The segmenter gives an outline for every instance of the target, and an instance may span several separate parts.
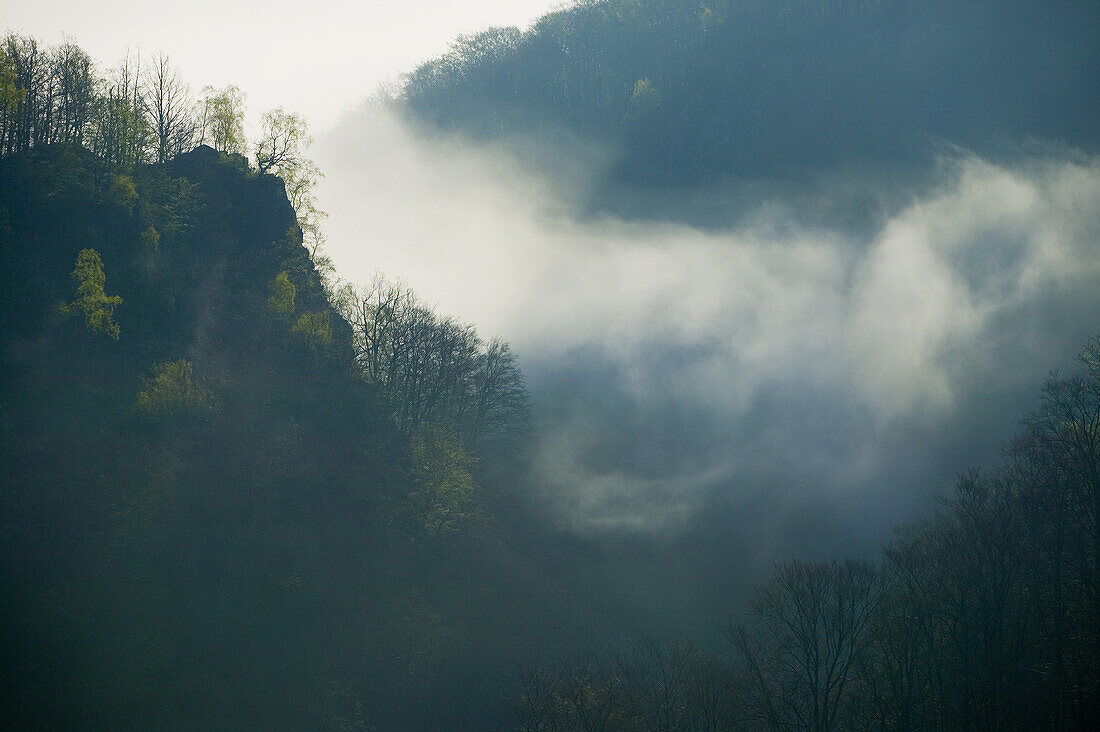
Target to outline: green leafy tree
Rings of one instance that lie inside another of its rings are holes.
[[[427,424],[420,427],[410,438],[410,455],[414,488],[407,497],[406,508],[415,523],[432,538],[454,531],[478,514],[474,482],[471,472],[477,462],[465,449],[454,430],[447,425]]]
[[[197,135],[199,144],[207,144],[216,149],[229,153],[244,154],[247,148],[243,124],[245,95],[237,86],[231,85],[218,90],[208,86],[203,89],[198,112]]]
[[[255,154],[257,165],[261,173],[274,172],[280,175],[301,165],[304,159],[303,154],[312,142],[306,121],[301,115],[278,108],[263,113],[261,122],[262,130],[255,147]]]
[[[189,361],[181,359],[176,361],[165,361],[154,364],[153,376],[142,376],[143,389],[137,395],[136,406],[140,412],[154,415],[196,411],[206,405],[209,399],[205,391],[195,385],[192,379],[193,366]]]
[[[122,209],[126,210],[127,214],[132,214],[138,196],[135,184],[132,178],[127,175],[110,175],[110,183],[106,195],[107,200]]]
[[[16,108],[25,95],[25,90],[19,89],[16,84],[16,76],[14,64],[11,57],[4,48],[0,45],[0,118],[7,114],[7,110]]]
[[[314,348],[330,344],[332,339],[332,331],[328,311],[305,313],[299,317],[292,328],[292,332],[303,337],[309,346]]]
[[[652,112],[660,105],[661,96],[656,87],[650,79],[646,78],[637,81],[634,86],[630,104],[630,116],[640,117]]]
[[[83,312],[87,327],[92,332],[103,333],[115,340],[119,338],[120,328],[113,318],[115,308],[123,302],[120,296],[110,296],[105,293],[105,276],[101,257],[95,249],[84,249],[78,255],[75,268],[71,274],[72,278],[77,282],[77,296],[74,301],[61,307],[63,313]]]
[[[327,289],[332,290],[335,273],[331,258],[324,252],[325,236],[321,225],[327,214],[318,208],[314,192],[316,184],[323,175],[316,164],[304,155],[312,142],[307,121],[299,114],[288,112],[280,108],[267,111],[262,115],[262,131],[254,149],[257,166],[261,173],[273,173],[283,179],[289,200],[295,211],[297,222],[303,236],[303,243]]]
[[[290,280],[287,271],[282,271],[274,280],[271,285],[272,294],[268,301],[268,305],[271,310],[284,315],[290,315],[295,311],[296,287]]]

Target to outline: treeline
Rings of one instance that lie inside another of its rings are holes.
[[[71,40],[50,48],[31,37],[8,34],[0,47],[0,152],[6,156],[33,147],[57,143],[82,145],[115,166],[126,167],[149,162],[165,162],[202,143],[226,152],[246,153],[243,135],[243,95],[232,87],[217,91],[206,87],[198,100],[192,99],[188,86],[164,54],[150,59],[128,55],[103,75],[88,54]]]
[[[102,74],[96,62],[72,40],[48,48],[32,37],[10,33],[0,41],[0,156],[9,156],[32,148],[55,144],[74,144],[90,150],[117,172],[129,172],[137,165],[166,162],[202,144],[229,154],[251,156],[260,172],[271,172],[283,179],[310,252],[322,263],[326,263],[319,251],[325,239],[320,227],[325,215],[317,206],[312,190],[321,172],[304,154],[311,142],[306,121],[301,116],[277,108],[262,113],[260,138],[248,141],[244,128],[246,95],[237,86],[203,87],[196,97],[168,56],[163,53],[151,58],[130,54]]]
[[[418,67],[406,79],[403,104],[420,119],[482,135],[501,136],[537,132],[554,136],[560,127],[610,143],[621,158],[617,180],[652,185],[695,183],[732,176],[771,176],[846,162],[927,160],[930,144],[942,140],[990,154],[1001,141],[1038,137],[1097,150],[1095,99],[1100,92],[1100,54],[1093,39],[1100,31],[1100,14],[1093,4],[1075,2],[916,0],[586,0],[544,15],[530,29],[494,28],[456,40],[449,52]]]
[[[728,653],[712,655],[682,644],[645,642],[633,653],[617,658],[594,658],[529,675],[517,706],[524,730],[573,729],[731,730],[1090,729],[1100,713],[1100,432],[1100,340],[1091,340],[1080,353],[1082,375],[1050,378],[1043,387],[1041,406],[1007,448],[1001,468],[964,475],[933,517],[901,528],[878,562],[794,561],[778,565],[770,582],[758,589],[744,616],[730,623]]]
[[[471,454],[501,454],[528,427],[529,407],[523,378],[508,344],[499,338],[484,341],[474,327],[450,317],[440,317],[403,284],[388,282],[379,276],[363,287],[344,286],[336,299],[341,314],[351,325],[356,362],[364,378],[382,389],[392,403],[397,426],[409,432],[428,424],[448,424],[454,429]]]

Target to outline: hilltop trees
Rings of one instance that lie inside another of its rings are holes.
[[[156,162],[163,163],[187,150],[195,137],[196,125],[186,83],[171,65],[168,56],[161,54],[155,60],[147,81],[149,115],[156,143]]]
[[[346,289],[340,299],[342,314],[352,326],[357,364],[367,380],[380,386],[393,405],[395,418],[401,428],[412,433],[425,424],[451,423],[468,450],[480,455],[524,428],[528,406],[521,373],[507,344],[499,340],[483,341],[471,326],[435,314],[405,285],[390,283],[379,277],[366,287]]]
[[[402,104],[419,118],[476,134],[546,133],[552,142],[561,127],[614,146],[620,161],[615,181],[632,185],[702,183],[724,177],[771,176],[799,169],[872,160],[919,161],[919,140],[928,135],[980,151],[993,138],[1056,138],[1095,152],[1096,109],[1080,102],[1099,93],[1094,37],[1099,17],[1095,6],[1071,1],[1045,2],[1041,13],[1029,2],[984,3],[930,0],[920,2],[679,0],[601,0],[566,4],[542,16],[527,29],[493,29],[458,39],[445,54],[426,62],[407,76]],[[969,90],[979,86],[993,90],[976,103]]]
[[[198,144],[206,144],[218,150],[230,153],[246,154],[246,141],[244,131],[245,94],[236,85],[229,85],[219,90],[209,86],[203,88],[199,108],[196,138]]]
[[[154,59],[152,67],[143,69],[141,55],[127,56],[103,78],[86,52],[70,40],[53,49],[45,49],[33,38],[10,34],[3,39],[0,57],[0,154],[6,155],[37,146],[58,143],[83,145],[117,168],[127,168],[142,162],[165,162],[191,147],[195,138],[194,112],[186,84],[165,54]]]
[[[260,137],[250,146],[245,133],[245,93],[237,86],[203,87],[197,102],[192,100],[190,88],[165,53],[144,64],[140,54],[126,57],[102,78],[88,55],[70,40],[53,49],[44,49],[34,38],[8,34],[0,44],[0,155],[9,155],[39,146],[58,143],[82,145],[104,160],[112,170],[128,173],[139,164],[167,162],[198,145],[208,145],[222,152],[243,155],[253,152],[259,172],[281,176],[302,233],[302,241],[330,294],[335,279],[331,260],[323,251],[325,236],[321,225],[327,216],[318,206],[313,190],[323,174],[305,152],[312,141],[305,118],[277,107],[262,114]]]
[[[128,169],[146,160],[152,145],[153,129],[146,111],[145,86],[142,77],[140,56],[127,55],[102,82],[96,121],[89,147],[101,156],[111,166],[118,169]],[[185,144],[181,138],[178,143]]]

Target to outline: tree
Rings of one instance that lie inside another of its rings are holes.
[[[868,563],[844,562],[791,562],[778,565],[770,583],[760,588],[750,604],[750,612],[756,622],[755,635],[743,626],[731,626],[734,644],[746,668],[752,687],[750,707],[757,721],[774,730],[792,728],[818,732],[845,727],[850,705],[849,685],[855,667],[869,647],[871,620],[880,605],[878,571]]]
[[[433,538],[455,530],[478,513],[474,482],[471,471],[476,461],[463,447],[453,430],[448,425],[422,425],[411,437],[409,447],[413,488],[407,497],[405,507],[413,520],[428,536]]]
[[[334,270],[331,259],[323,252],[325,238],[321,223],[328,215],[317,207],[314,189],[318,181],[323,175],[315,163],[304,155],[312,141],[305,118],[298,114],[275,109],[263,113],[261,135],[254,148],[257,165],[261,173],[273,173],[283,179],[289,200],[295,211],[297,222],[303,236],[303,244],[327,289],[332,290]]]
[[[275,312],[288,316],[295,311],[296,286],[290,281],[287,271],[279,273],[271,285],[271,296],[268,301],[269,308]]]
[[[57,142],[83,144],[85,132],[89,130],[94,114],[98,79],[95,74],[94,64],[86,52],[74,43],[67,41],[53,52],[51,81],[54,110],[51,115],[53,124],[49,142]]]
[[[480,456],[488,444],[520,432],[527,422],[528,404],[522,376],[506,343],[496,338],[486,344],[472,327],[450,318],[441,318],[424,305],[408,287],[376,277],[369,286],[345,290],[336,300],[342,314],[352,326],[357,361],[364,379],[381,387],[391,401],[398,425],[409,432],[426,423],[447,421],[454,426],[469,451]]]
[[[114,167],[127,169],[146,160],[152,134],[146,112],[146,95],[144,86],[141,82],[141,55],[130,56],[128,52],[102,84],[104,91],[99,97],[91,144],[92,149]]]
[[[18,87],[16,83],[16,72],[14,62],[3,45],[0,45],[0,152],[4,150],[3,145],[9,125],[9,120],[14,118],[15,113],[26,94],[26,90]]]
[[[105,277],[101,257],[95,249],[84,249],[78,254],[75,267],[71,275],[77,283],[77,296],[74,301],[61,307],[62,312],[67,313],[83,312],[88,330],[105,334],[117,341],[120,334],[120,326],[113,321],[114,308],[122,303],[122,298],[118,296],[109,296],[105,294]]]
[[[255,147],[256,164],[262,174],[271,171],[280,175],[296,169],[302,164],[304,151],[312,142],[305,119],[300,114],[290,113],[279,108],[265,112],[261,119],[262,131]]]
[[[34,38],[9,34],[3,41],[9,72],[14,79],[13,85],[16,91],[5,107],[2,132],[3,154],[9,154],[24,150],[35,144],[45,142],[48,137],[45,109],[50,101],[47,89],[50,72],[46,56]]]
[[[1041,408],[1027,419],[1025,432],[1009,452],[1021,486],[1020,509],[1024,517],[1032,562],[1029,595],[1041,601],[1034,613],[1042,620],[1037,634],[1046,641],[1041,647],[1048,651],[1041,661],[1042,668],[1048,668],[1052,686],[1047,705],[1054,711],[1056,723],[1081,725],[1100,714],[1100,339],[1093,337],[1077,354],[1084,373],[1067,377],[1051,376],[1043,386]]]
[[[149,96],[148,105],[156,146],[156,161],[163,163],[187,150],[195,137],[196,124],[193,118],[188,86],[172,66],[168,56],[162,54],[155,59],[146,81]]]
[[[197,126],[198,144],[207,144],[215,149],[230,153],[245,154],[246,146],[243,124],[245,95],[235,84],[216,90],[211,86],[204,87],[199,107],[199,118]]]
[[[209,396],[192,382],[193,366],[189,361],[181,359],[176,361],[166,361],[155,363],[152,377],[142,376],[143,390],[137,395],[136,406],[142,412],[152,415],[177,413],[197,410],[207,404]]]
[[[319,348],[324,345],[330,344],[332,340],[332,331],[328,310],[319,312],[305,313],[300,316],[292,327],[291,332],[301,336],[310,348]]]

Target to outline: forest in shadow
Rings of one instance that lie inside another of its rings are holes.
[[[191,89],[165,56],[129,56],[107,68],[69,39],[54,46],[11,32],[0,43],[0,512],[0,718],[14,728],[689,730],[1088,729],[1100,713],[1100,310],[1098,110],[1100,12],[1087,3],[812,0],[590,0],[551,11],[528,29],[492,29],[464,38],[314,141],[302,116],[275,108],[246,136],[244,93],[235,87]]]

